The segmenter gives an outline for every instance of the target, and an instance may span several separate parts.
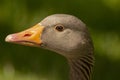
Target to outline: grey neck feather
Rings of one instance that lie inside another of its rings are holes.
[[[73,59],[74,58],[68,59],[68,60],[70,67],[70,80],[90,80],[93,66],[94,62],[94,58],[93,55],[86,55],[88,56],[83,56]]]

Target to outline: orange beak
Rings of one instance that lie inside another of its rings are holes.
[[[33,27],[18,33],[11,34],[6,37],[5,41],[8,42],[20,44],[30,46],[40,46],[42,43],[41,36],[44,28],[45,27],[40,25],[40,24],[38,24],[34,26]]]

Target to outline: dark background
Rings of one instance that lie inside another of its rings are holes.
[[[6,43],[4,40],[7,35],[11,33],[18,32],[30,27],[41,21],[44,18],[49,15],[58,13],[62,13],[71,14],[76,16],[82,20],[87,25],[92,36],[95,48],[95,58],[96,58],[94,70],[93,75],[93,79],[91,80],[120,80],[120,0],[0,0],[0,80],[68,80],[68,69],[69,69],[65,58],[53,52],[37,48],[18,45],[14,44]]]

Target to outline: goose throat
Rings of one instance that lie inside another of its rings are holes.
[[[68,59],[68,62],[70,66],[70,80],[91,80],[92,69],[94,64],[94,58],[91,54],[90,57],[88,54],[87,56],[83,56],[78,58],[72,59]]]

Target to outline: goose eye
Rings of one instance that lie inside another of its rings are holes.
[[[61,25],[56,25],[55,28],[57,31],[63,31],[64,29],[65,28]]]

